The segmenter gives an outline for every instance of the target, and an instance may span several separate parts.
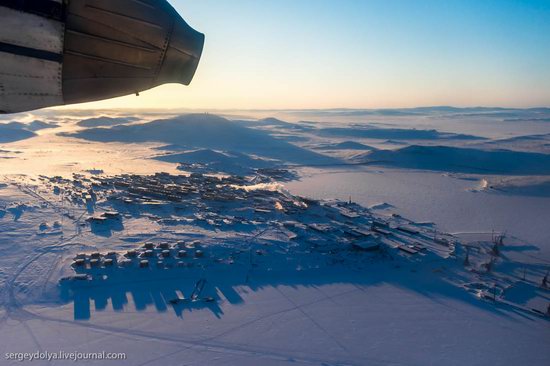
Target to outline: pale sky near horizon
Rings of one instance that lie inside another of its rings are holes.
[[[189,24],[207,36],[202,60],[191,86],[167,85],[142,93],[140,97],[131,96],[80,106],[100,108],[288,109],[331,108],[384,108],[440,105],[521,107],[550,106],[550,0],[261,0],[170,0],[174,6]]]

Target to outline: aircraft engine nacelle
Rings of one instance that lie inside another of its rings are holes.
[[[204,35],[192,29],[166,0],[0,0],[0,113],[13,113],[53,106],[94,101],[137,93],[167,83],[178,83],[189,85],[198,66],[204,43]]]

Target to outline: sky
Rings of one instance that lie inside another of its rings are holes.
[[[273,109],[375,108],[390,108],[440,105],[521,107],[550,106],[550,0],[230,0],[170,0],[172,4],[189,24],[207,36],[202,59],[192,84],[188,87],[174,84],[165,85],[140,94],[81,106],[88,108]]]

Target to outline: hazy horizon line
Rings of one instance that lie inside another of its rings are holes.
[[[466,110],[476,109],[495,110],[525,110],[550,109],[550,105],[546,106],[518,107],[486,106],[481,105],[465,106],[441,105],[433,105],[409,107],[360,107],[356,108],[344,107],[320,108],[230,108],[198,108],[178,107],[174,108],[156,107],[123,107],[101,108],[83,107],[75,108],[71,106],[60,106],[33,111],[29,111],[29,113],[44,111],[117,111],[121,110],[144,111],[270,111],[289,112],[312,111],[383,111],[400,110],[443,109]]]

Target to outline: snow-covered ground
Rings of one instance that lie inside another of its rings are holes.
[[[189,115],[114,111],[48,111],[1,117],[0,132],[0,364],[19,364],[5,357],[8,352],[125,352],[127,360],[103,362],[132,365],[486,365],[547,365],[550,361],[548,312],[550,291],[543,283],[550,267],[550,197],[548,168],[550,139],[549,110],[456,109],[446,108],[364,111],[217,111],[227,119],[208,114]],[[32,364],[73,364],[72,360],[48,362],[40,359]]]

